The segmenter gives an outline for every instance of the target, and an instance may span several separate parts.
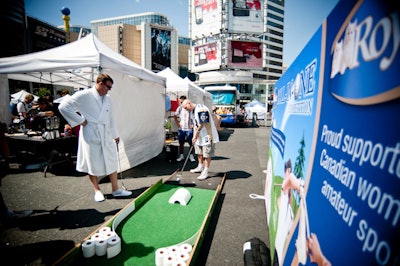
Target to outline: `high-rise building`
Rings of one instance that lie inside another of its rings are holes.
[[[245,102],[255,98],[265,103],[275,81],[281,76],[283,69],[283,42],[284,20],[284,0],[207,0],[189,0],[189,33],[194,45],[191,47],[189,63],[190,70],[197,75],[197,84],[201,86],[224,85],[236,86],[241,94],[241,100]]]
[[[2,49],[0,49],[0,57],[5,57],[19,55],[23,54],[27,52],[26,43],[26,32],[25,13],[25,9],[24,0],[7,0],[2,2],[0,12],[1,35],[4,41],[2,43]]]
[[[69,41],[72,42],[84,37],[89,34],[91,33],[91,29],[88,27],[80,25],[70,25],[69,28]],[[59,25],[61,26],[57,26],[57,28],[62,29],[64,32],[65,30],[65,26],[63,25]]]
[[[93,33],[98,36],[100,40],[116,51],[138,64],[152,71],[157,72],[167,67],[171,68],[174,72],[180,74],[184,77],[187,76],[188,66],[188,52],[190,45],[190,39],[183,37],[179,37],[176,29],[172,27],[167,17],[163,14],[152,12],[109,18],[91,21],[91,28]]]
[[[64,30],[51,25],[32,17],[26,16],[27,26],[27,53],[37,52],[49,49],[63,45],[66,43],[66,34]]]

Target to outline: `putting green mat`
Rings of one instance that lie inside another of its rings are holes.
[[[81,257],[79,261],[79,265],[155,265],[155,251],[159,248],[178,244],[187,240],[198,233],[208,212],[216,191],[207,189],[202,189],[191,187],[185,187],[190,193],[192,197],[186,206],[176,203],[172,204],[168,202],[170,198],[180,186],[166,184],[162,184],[156,192],[142,205],[126,217],[120,224],[115,232],[122,238],[121,251],[116,257],[108,259],[104,256],[100,257],[95,256],[87,259]]]

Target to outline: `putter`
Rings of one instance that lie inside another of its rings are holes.
[[[193,144],[189,150],[189,152],[186,158],[183,166],[180,173],[177,174],[177,179],[179,182],[179,180],[182,176],[182,174],[183,172],[189,157],[191,153],[194,146]]]
[[[120,172],[120,179],[122,184],[121,187],[125,190],[127,190],[123,182],[123,178],[122,173],[120,160],[119,149],[119,144],[120,143],[116,142],[117,149],[118,159],[118,164]]]

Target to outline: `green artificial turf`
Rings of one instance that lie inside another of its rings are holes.
[[[209,209],[216,191],[212,190],[189,187],[185,187],[191,194],[192,196],[186,207],[177,203],[171,204],[168,202],[170,198],[178,188],[183,188],[180,186],[162,184],[155,194],[144,204],[129,215],[121,223],[115,231],[122,238],[121,253],[114,258],[108,259],[104,256],[100,257],[95,256],[88,259],[83,258],[79,261],[89,265],[155,265],[155,251],[159,248],[178,244],[190,238],[199,231]]]

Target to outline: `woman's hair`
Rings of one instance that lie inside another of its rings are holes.
[[[35,97],[31,94],[26,94],[25,96],[25,100],[32,101],[34,98]]]

